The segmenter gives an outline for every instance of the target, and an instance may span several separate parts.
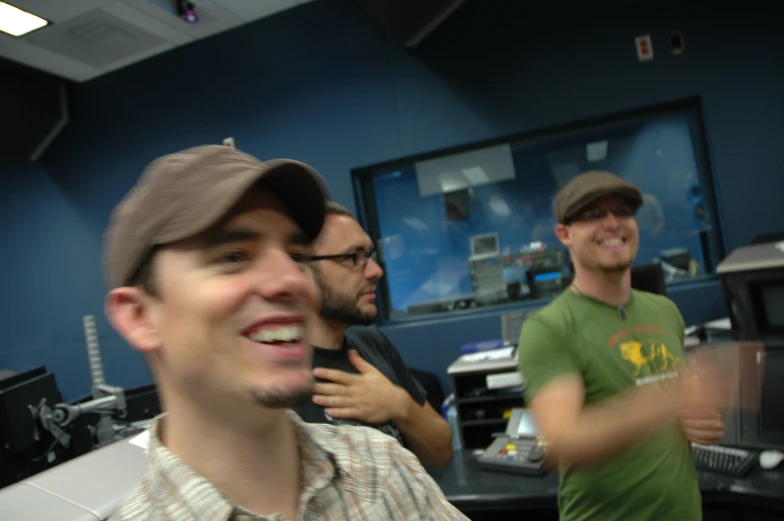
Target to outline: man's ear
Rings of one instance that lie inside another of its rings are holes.
[[[558,224],[555,229],[555,234],[562,244],[568,248],[571,246],[572,242],[570,231],[567,225],[562,224]]]
[[[150,353],[156,351],[161,344],[158,332],[153,316],[153,298],[139,288],[133,287],[120,287],[109,292],[105,302],[105,312],[111,324],[132,347],[143,353]]]

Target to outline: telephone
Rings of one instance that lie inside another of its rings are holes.
[[[479,467],[487,470],[500,471],[535,476],[542,476],[550,473],[545,464],[547,453],[547,444],[539,435],[538,428],[531,412],[524,408],[513,408],[508,422],[505,434],[495,439],[478,459]]]

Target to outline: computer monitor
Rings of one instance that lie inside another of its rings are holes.
[[[663,295],[667,294],[662,266],[658,263],[649,263],[651,264],[636,265],[631,267],[631,282],[632,288],[642,291]]]
[[[46,370],[45,365],[0,381],[0,488],[20,481],[92,450],[92,436],[89,416],[81,417],[60,430],[65,434],[61,439],[57,439],[45,425],[41,413],[45,405],[51,412],[61,401],[61,397],[54,374]]]
[[[498,233],[492,232],[472,236],[470,240],[471,250],[471,257],[488,257],[500,255],[500,246]]]
[[[521,311],[505,313],[501,316],[501,322],[502,340],[505,345],[518,347],[521,331],[523,324],[527,318],[538,310],[527,310],[525,311]]]
[[[455,221],[467,219],[470,217],[471,211],[471,191],[470,187],[465,189],[444,193],[444,199],[447,221]]]
[[[740,421],[738,431],[739,445],[750,448],[763,449],[773,448],[784,451],[784,343],[767,343],[743,345],[740,350]]]
[[[136,422],[151,419],[161,414],[162,410],[159,394],[156,385],[152,384],[125,391],[126,409],[125,415],[121,418],[115,419],[121,419],[127,422]]]
[[[532,412],[525,408],[513,408],[509,419],[505,433],[508,437],[517,439],[522,438],[537,438],[539,435],[539,429]]]
[[[725,277],[723,281],[723,286],[733,327],[739,339],[746,340],[779,341],[784,340],[784,269],[782,270],[772,270],[766,273],[755,273],[751,272]]]
[[[562,266],[552,266],[546,267],[545,266],[532,268],[527,270],[525,276],[529,291],[529,296],[533,299],[549,297],[553,297],[557,295],[570,284],[572,279],[571,275],[565,272]]]
[[[784,342],[784,245],[777,243],[751,245],[737,249],[717,266],[717,272],[721,277],[722,287],[733,328],[734,335],[739,340],[774,342]]]
[[[50,467],[55,461],[59,463],[58,453],[53,451],[58,443],[50,433],[44,430],[34,416],[31,410],[44,402],[52,408],[62,400],[53,374],[48,371],[42,366],[0,381],[0,488]]]
[[[47,372],[45,366],[41,366],[34,369],[21,373],[12,375],[4,379],[0,380],[0,390],[8,388],[18,384],[36,376],[42,375]]]

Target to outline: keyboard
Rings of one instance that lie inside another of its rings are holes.
[[[706,446],[695,443],[691,443],[696,467],[700,470],[722,474],[737,477],[745,476],[753,467],[757,459],[757,454],[746,450],[715,445],[711,446]]]

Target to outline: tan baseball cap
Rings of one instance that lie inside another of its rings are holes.
[[[603,171],[590,171],[578,175],[559,191],[555,200],[555,215],[558,223],[565,224],[578,213],[595,200],[605,195],[616,194],[627,199],[634,212],[643,204],[642,192],[633,184],[611,173]]]
[[[110,289],[130,284],[132,278],[153,247],[184,239],[206,230],[224,216],[250,188],[259,183],[277,195],[286,206],[295,222],[314,240],[318,235],[324,222],[327,185],[318,172],[304,163],[287,159],[279,159],[263,162],[250,155],[230,147],[218,145],[206,145],[192,148],[158,158],[148,165],[136,184],[113,210],[103,241],[104,272]]]

